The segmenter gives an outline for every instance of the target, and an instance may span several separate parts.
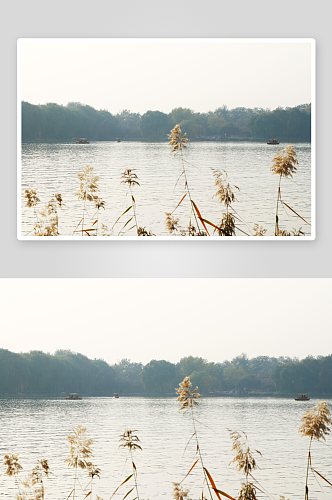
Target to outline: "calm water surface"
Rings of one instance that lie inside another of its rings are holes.
[[[172,212],[184,194],[184,179],[179,177],[182,171],[181,159],[170,154],[170,146],[166,143],[132,142],[97,142],[85,145],[62,143],[43,144],[27,143],[22,144],[21,190],[22,236],[29,234],[33,227],[33,210],[26,207],[23,195],[26,188],[36,188],[42,204],[46,203],[54,193],[62,193],[65,206],[60,215],[60,235],[71,236],[82,216],[82,202],[75,197],[79,185],[77,175],[85,165],[90,164],[99,177],[100,197],[106,201],[105,210],[101,210],[100,221],[111,229],[118,217],[132,204],[126,188],[121,182],[121,175],[126,168],[135,169],[141,185],[133,187],[137,208],[138,226],[144,226],[158,236],[170,236],[165,227],[165,212]],[[237,236],[246,236],[239,229],[251,235],[254,223],[264,226],[270,236],[274,234],[275,215],[278,185],[278,177],[270,172],[271,162],[275,154],[289,144],[283,143],[277,146],[269,146],[264,143],[232,142],[191,142],[185,152],[187,176],[191,194],[203,217],[215,224],[219,223],[223,210],[214,196],[215,191],[212,169],[224,169],[228,174],[228,181],[241,189],[236,192],[237,202],[232,203],[237,215]],[[298,171],[292,179],[282,179],[281,187],[282,197],[287,204],[310,223],[311,219],[311,143],[298,143],[294,145],[299,161]],[[280,211],[281,228],[289,230],[301,227],[308,236],[311,229],[290,210],[282,207]],[[186,227],[190,219],[190,203],[186,198],[173,215],[179,218],[182,227]],[[117,235],[128,218],[127,214],[113,229],[113,235]],[[95,211],[90,205],[89,214],[92,219]],[[131,236],[136,234],[134,229],[125,234]]]
[[[94,439],[94,461],[101,469],[101,480],[96,479],[96,491],[104,500],[109,499],[116,488],[130,473],[130,463],[126,461],[126,450],[118,449],[119,437],[127,428],[137,430],[144,451],[136,450],[134,459],[137,467],[140,496],[144,500],[172,499],[172,483],[181,481],[195,461],[195,445],[192,439],[184,454],[185,447],[193,433],[190,415],[181,415],[178,410],[180,404],[173,398],[136,398],[122,397],[118,399],[106,398],[86,398],[80,401],[69,401],[58,399],[0,399],[0,445],[2,456],[7,453],[20,453],[20,460],[26,473],[35,465],[38,459],[47,458],[54,475],[47,483],[46,498],[52,500],[65,500],[71,491],[73,482],[73,470],[64,463],[69,449],[66,437],[75,425],[82,424],[88,428],[88,435]],[[304,411],[317,404],[318,400],[298,403],[291,399],[203,398],[196,412],[197,430],[204,461],[219,488],[236,497],[243,476],[229,463],[233,457],[230,452],[231,444],[227,429],[245,431],[248,435],[249,445],[261,452],[263,456],[257,459],[260,469],[255,472],[255,477],[270,496],[259,493],[258,498],[279,498],[279,494],[294,500],[303,499],[307,452],[309,440],[298,434],[299,421]],[[332,439],[330,435],[325,442],[312,442],[312,463],[314,468],[331,480]],[[310,475],[310,500],[331,500],[331,487]],[[201,496],[202,472],[197,466],[183,484],[190,489],[190,498],[197,499]],[[1,498],[14,498],[14,481],[1,473],[0,478]],[[125,485],[115,497],[120,500],[128,489]],[[81,483],[85,486],[88,481],[82,474]],[[329,409],[332,410],[332,400],[328,400]],[[85,495],[81,492],[77,498],[83,499]]]

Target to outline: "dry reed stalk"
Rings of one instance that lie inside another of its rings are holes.
[[[332,420],[330,412],[325,401],[320,401],[317,405],[306,411],[301,419],[302,424],[298,431],[303,436],[308,436],[310,439],[308,454],[305,490],[305,500],[308,500],[309,487],[308,486],[308,479],[309,467],[331,485],[326,479],[314,470],[311,466],[311,444],[313,439],[320,440],[325,440],[325,436],[331,432]]]
[[[140,186],[139,182],[138,181],[138,177],[134,171],[135,169],[126,169],[123,173],[121,177],[122,179],[121,184],[126,184],[129,186],[129,190],[131,195],[131,198],[133,203],[132,207],[130,207],[123,213],[125,213],[131,208],[133,208],[135,221],[136,229],[137,236],[139,236],[138,231],[138,227],[136,211],[136,203],[135,199],[133,195],[133,186],[137,185]],[[125,225],[129,224],[127,222]]]
[[[211,477],[204,465],[198,439],[193,410],[195,406],[198,406],[199,404],[197,400],[202,397],[197,391],[198,387],[195,387],[195,389],[191,390],[192,384],[188,375],[179,385],[179,387],[175,389],[178,395],[177,399],[181,404],[179,411],[183,412],[183,415],[190,411],[193,424],[194,433],[192,437],[196,436],[195,437],[196,443],[196,448],[202,468],[203,472],[208,488],[211,500],[212,500],[212,495],[210,487]],[[186,478],[198,461],[198,459],[191,468],[187,475],[185,476]],[[215,490],[214,486],[215,485],[211,484],[212,488]],[[202,499],[203,495],[204,491],[202,491]]]
[[[173,152],[175,157],[178,153],[180,155],[182,167],[182,171],[179,178],[183,175],[185,182],[185,189],[187,193],[190,200],[190,207],[192,212],[193,212],[197,228],[197,235],[201,236],[206,234],[201,231],[199,225],[198,218],[202,219],[197,213],[197,208],[195,204],[192,199],[191,194],[188,183],[187,175],[185,167],[185,163],[183,155],[183,151],[187,148],[187,144],[190,140],[186,137],[186,133],[181,135],[181,130],[179,124],[178,124],[171,130],[171,134],[167,134],[170,140],[168,144],[172,146],[171,155]],[[168,216],[172,214],[166,214],[166,226],[170,233],[171,225]],[[178,207],[185,197],[184,195],[181,200],[178,204],[176,208]],[[203,227],[207,230],[205,224],[201,221]],[[196,235],[196,230],[194,233],[188,235]],[[191,227],[191,223],[190,221],[189,227]]]
[[[136,492],[138,500],[139,500],[139,495],[137,477],[137,469],[135,464],[133,458],[132,452],[136,450],[142,450],[140,443],[138,436],[134,433],[138,430],[131,430],[127,429],[120,437],[120,443],[119,448],[124,448],[128,449],[132,464],[133,474],[129,478],[133,475],[134,477]],[[124,482],[129,479],[127,478]]]
[[[276,154],[272,161],[273,165],[269,168],[273,175],[274,174],[279,175],[279,181],[277,202],[276,211],[275,236],[281,236],[279,228],[279,214],[278,216],[279,202],[282,203],[281,196],[281,191],[280,186],[282,177],[288,178],[292,178],[294,173],[296,173],[298,163],[297,156],[295,152],[294,147],[290,145],[281,151]]]
[[[230,185],[228,181],[228,175],[225,171],[221,171],[217,169],[212,169],[215,180],[215,186],[217,190],[213,197],[218,199],[219,203],[224,205],[227,211],[224,213],[218,228],[218,232],[219,236],[231,236],[235,235],[235,218],[232,212],[232,202],[237,201],[234,192],[235,188],[240,191],[239,187],[235,185]]]

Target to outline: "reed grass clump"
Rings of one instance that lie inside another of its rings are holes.
[[[137,468],[134,462],[133,457],[133,451],[138,450],[143,450],[140,444],[140,440],[136,434],[137,430],[131,430],[127,429],[120,437],[120,443],[119,448],[127,449],[131,460],[133,473],[125,479],[113,494],[111,498],[112,498],[118,489],[125,483],[131,479],[131,477],[134,477],[135,486],[130,490],[129,490],[125,496],[126,497],[136,488],[136,496],[134,500],[139,499],[138,483],[137,476]]]

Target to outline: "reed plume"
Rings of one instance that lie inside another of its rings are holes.
[[[84,230],[84,224],[86,208],[86,203],[87,201],[91,202],[95,201],[99,198],[96,193],[99,192],[98,182],[100,177],[93,174],[94,167],[87,164],[77,176],[79,180],[79,190],[76,194],[79,200],[83,200],[83,213],[82,218],[79,224],[82,223],[81,233],[83,237],[84,231],[88,236],[89,234],[88,230]]]
[[[18,500],[44,500],[45,496],[44,483],[43,479],[50,476],[51,472],[47,460],[40,460],[37,465],[33,468],[31,473],[23,479],[21,480],[22,488],[19,495]]]
[[[19,455],[17,454],[5,454],[3,463],[7,468],[5,474],[9,476],[14,476],[15,480],[15,485],[18,491],[18,494],[20,494],[20,490],[17,479],[17,476],[23,468],[20,464],[18,459]]]
[[[79,425],[73,429],[73,434],[67,436],[70,447],[69,457],[64,461],[71,467],[75,468],[74,487],[72,491],[74,500],[76,491],[76,487],[77,475],[78,468],[82,469],[86,469],[92,466],[90,460],[93,456],[93,453],[91,447],[93,443],[92,439],[87,437],[86,434],[87,429],[83,425]]]
[[[256,489],[253,484],[254,483],[249,482],[248,478],[253,470],[259,468],[257,464],[253,453],[247,443],[247,435],[243,432],[229,431],[231,440],[233,441],[231,450],[236,454],[230,464],[235,462],[237,470],[242,471],[245,476],[245,483],[242,483],[241,489],[238,496],[238,500],[256,500]],[[261,453],[257,450],[253,451],[261,456]]]
[[[308,454],[305,490],[305,500],[308,500],[308,491],[309,493],[308,480],[309,466],[311,466],[311,445],[313,439],[320,440],[325,440],[325,436],[331,432],[332,420],[330,412],[325,401],[320,401],[317,405],[306,411],[301,419],[302,424],[298,431],[303,436],[307,436],[310,438]],[[317,472],[312,467],[313,472]]]
[[[232,204],[236,199],[234,192],[235,189],[240,190],[236,185],[230,185],[228,181],[228,175],[225,171],[221,171],[218,169],[212,169],[215,180],[215,186],[217,190],[213,197],[218,199],[219,203],[225,206],[226,211],[223,215],[220,223],[218,228],[218,232],[219,236],[231,236],[235,235],[235,218],[232,212]]]
[[[173,499],[176,500],[190,500],[188,497],[189,490],[187,489],[185,489],[178,483],[173,482]]]

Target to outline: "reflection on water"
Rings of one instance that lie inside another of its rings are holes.
[[[53,194],[58,192],[62,194],[65,205],[60,214],[60,235],[70,236],[82,217],[82,202],[75,197],[78,187],[77,175],[85,165],[89,164],[100,177],[100,197],[106,201],[105,210],[101,210],[101,221],[110,228],[131,202],[125,186],[120,184],[121,176],[125,169],[136,169],[140,184],[133,189],[136,201],[138,224],[161,236],[168,236],[165,226],[165,212],[172,212],[184,194],[184,179],[179,177],[182,171],[181,159],[170,154],[170,146],[166,143],[130,142],[97,142],[85,145],[62,143],[42,144],[28,143],[22,144],[22,201],[22,235],[27,235],[33,226],[33,210],[25,207],[24,190],[28,188],[37,188],[42,203],[47,202]],[[203,217],[218,225],[223,211],[216,198],[212,198],[215,192],[212,168],[225,170],[228,174],[228,181],[241,189],[236,196],[238,201],[233,204],[237,216],[238,236],[243,236],[241,230],[251,234],[255,222],[267,229],[267,235],[273,236],[278,185],[278,177],[269,171],[275,153],[286,147],[286,142],[276,147],[264,143],[234,142],[192,142],[185,153],[187,175],[192,197]],[[281,179],[282,199],[310,223],[311,219],[311,144],[299,143],[294,145],[299,161],[298,171],[292,179]],[[294,228],[302,227],[306,235],[310,234],[310,227],[298,218],[289,210],[283,207],[280,212],[281,227],[289,231]],[[184,228],[188,225],[191,211],[189,200],[184,200],[175,213]],[[119,222],[115,227],[114,235],[118,234],[122,226]],[[95,210],[89,207],[89,213],[92,218]],[[126,235],[135,235],[135,231],[131,230]]]
[[[118,485],[130,474],[130,462],[125,463],[128,452],[118,448],[120,435],[128,428],[137,430],[143,450],[136,450],[134,459],[138,472],[139,491],[142,499],[172,498],[172,483],[181,481],[195,461],[195,442],[191,440],[185,452],[186,445],[193,433],[190,416],[179,413],[179,403],[173,398],[117,398],[86,398],[81,401],[68,401],[60,399],[0,399],[0,449],[2,456],[7,453],[20,453],[20,460],[26,474],[35,464],[38,459],[47,458],[54,475],[48,482],[46,498],[50,500],[64,500],[70,493],[73,482],[73,471],[64,464],[69,448],[66,437],[75,425],[82,424],[88,428],[88,435],[94,439],[94,462],[101,470],[101,480],[96,479],[96,492],[105,500],[109,498]],[[260,470],[255,471],[255,478],[270,495],[279,498],[279,494],[295,500],[303,499],[306,462],[309,440],[298,434],[299,421],[304,411],[318,403],[318,399],[300,404],[291,399],[202,398],[196,412],[197,430],[204,462],[219,488],[233,496],[237,495],[243,477],[230,462],[233,457],[230,452],[231,443],[227,429],[242,431],[248,433],[249,445],[261,452],[262,456],[257,459]],[[325,442],[312,442],[312,464],[315,469],[328,476],[331,470],[332,452],[332,439],[330,435]],[[183,484],[191,490],[190,498],[197,499],[201,496],[202,478],[201,470],[197,466]],[[311,474],[309,480],[311,499],[326,500],[331,493],[330,487],[322,480],[318,482]],[[14,479],[0,474],[0,490],[4,498],[14,498]],[[127,490],[125,486],[115,497],[121,500]],[[84,486],[88,482],[84,476],[81,481]],[[329,409],[332,410],[332,400],[328,400]],[[258,498],[268,498],[260,493]]]

